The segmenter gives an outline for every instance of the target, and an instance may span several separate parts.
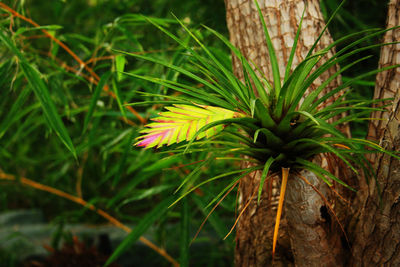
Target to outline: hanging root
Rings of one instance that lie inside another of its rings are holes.
[[[274,258],[279,229],[280,222],[283,206],[286,188],[287,183],[289,174],[289,168],[282,168],[282,177],[281,188],[277,212],[275,225],[273,237],[273,243],[272,256],[272,260],[273,262]]]

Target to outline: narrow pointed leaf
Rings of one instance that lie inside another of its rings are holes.
[[[302,159],[298,158],[295,160],[302,164],[305,168],[315,172],[315,174],[320,174],[324,175],[353,191],[357,191],[355,189],[351,187],[341,180],[326,170],[319,166],[309,161]],[[324,179],[325,182],[330,186],[332,186],[332,183],[326,181],[328,180]],[[321,175],[318,176],[322,179]]]
[[[338,7],[336,9],[330,17],[326,23],[323,29],[314,43],[312,47],[309,51],[306,57],[310,56],[314,50],[318,43],[322,37],[324,33],[337,13],[344,4],[346,1],[347,0],[342,0]]]
[[[26,88],[27,89],[22,90],[18,97],[13,104],[11,108],[7,111],[7,115],[2,121],[0,124],[0,140],[12,124],[13,123],[20,120],[22,116],[26,115],[27,110],[29,113],[32,109],[23,109],[21,108],[24,104],[28,98],[30,92],[31,91]]]
[[[206,180],[193,187],[189,190],[177,198],[169,207],[173,206],[186,196],[198,188],[210,182],[229,176],[236,174],[240,174],[239,179],[244,176],[253,171],[260,169],[260,167],[256,166],[258,167],[253,167],[245,169],[242,169],[224,173],[213,177]],[[218,195],[214,200],[209,203],[206,208],[210,206],[214,203],[215,199],[218,199]],[[224,189],[228,190],[230,186],[228,186]],[[235,183],[233,182],[230,184],[232,185]],[[223,193],[218,194],[222,196]]]
[[[258,77],[256,73],[250,65],[250,63],[246,60],[238,49],[229,42],[229,40],[219,33],[212,29],[206,26],[204,26],[204,27],[216,36],[227,45],[236,56],[240,59],[242,63],[242,67],[247,71],[253,81],[261,100],[265,103],[268,103],[269,98],[267,94],[266,90]],[[272,86],[269,83],[265,78],[266,87],[271,91]]]
[[[281,84],[280,80],[280,76],[279,67],[277,59],[273,45],[271,40],[269,34],[264,18],[258,3],[257,0],[255,0],[255,3],[258,11],[259,17],[262,23],[263,28],[268,49],[269,56],[271,64],[274,83],[275,95],[277,98],[280,94]]]
[[[122,77],[122,72],[124,72],[125,65],[126,61],[126,59],[124,55],[117,55],[115,58],[115,62],[117,73],[117,80],[120,81],[122,80],[123,76]]]
[[[256,99],[255,102],[255,116],[261,120],[261,122],[262,126],[266,128],[270,128],[274,127],[276,123],[275,122],[272,118],[268,108],[264,106],[260,99]]]
[[[258,198],[257,200],[259,204],[260,200],[264,183],[268,174],[270,167],[275,160],[273,157],[270,157],[266,162],[264,166],[263,173],[262,171],[260,182],[258,193]]]
[[[20,66],[24,74],[36,96],[41,104],[42,109],[50,127],[52,128],[59,137],[62,142],[68,149],[72,153],[75,158],[77,158],[76,151],[68,132],[63,123],[58,113],[55,105],[50,95],[49,90],[44,82],[41,77],[41,73],[37,69],[30,65],[21,52],[17,48],[13,43],[10,38],[5,35],[0,27],[0,39],[5,45],[8,49],[12,51],[18,58],[20,62]]]
[[[292,64],[296,50],[298,41],[300,34],[304,16],[305,12],[306,9],[304,8],[299,25],[294,40],[291,51],[285,71],[284,82],[286,82],[290,74],[290,69],[291,71]]]
[[[88,111],[85,117],[84,122],[83,131],[84,133],[87,129],[88,124],[93,114],[98,100],[100,96],[100,94],[109,78],[111,76],[111,72],[108,72],[102,76],[94,91],[93,96],[92,96]]]

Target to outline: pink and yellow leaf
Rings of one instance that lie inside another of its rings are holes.
[[[233,111],[222,108],[209,106],[202,106],[198,105],[194,106],[188,105],[175,105],[170,107],[165,107],[168,111],[159,113],[160,116],[152,119],[152,123],[146,125],[147,128],[139,132],[143,135],[137,138],[138,142],[134,145],[148,148],[157,146],[157,148],[163,145],[170,145],[174,143],[178,143],[185,140],[190,141],[198,132],[196,140],[206,137],[210,138],[223,130],[224,125],[217,125],[198,134],[199,130],[208,124],[217,121],[245,115]]]

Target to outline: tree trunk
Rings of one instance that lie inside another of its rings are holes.
[[[321,181],[316,175],[311,172],[303,170],[298,176],[292,175],[288,181],[285,202],[289,228],[289,234],[291,241],[291,247],[293,251],[296,266],[344,266],[340,236],[336,234],[342,230],[338,227],[331,227],[337,224],[329,213],[329,209],[324,201],[319,194],[326,196],[330,195],[329,187]],[[314,190],[317,189],[319,193]]]
[[[333,220],[327,220],[326,215],[323,211],[326,206],[320,196],[313,190],[305,186],[303,181],[298,177],[291,176],[288,183],[286,214],[281,223],[277,252],[275,256],[275,265],[289,266],[294,262],[299,266],[340,266],[341,262],[340,257],[341,250],[338,235],[332,235],[330,224]],[[271,265],[272,234],[275,221],[275,207],[277,192],[276,187],[279,181],[273,183],[274,188],[272,202],[266,192],[271,191],[266,183],[259,206],[254,193],[258,188],[260,179],[260,173],[255,173],[246,177],[241,181],[240,190],[239,209],[243,208],[250,199],[250,204],[240,219],[237,229],[237,241],[235,255],[236,266],[264,266]],[[227,12],[227,22],[231,41],[242,53],[246,58],[260,68],[268,79],[272,81],[272,71],[269,62],[268,51],[262,26],[253,0],[225,0]],[[267,0],[269,1],[258,1],[265,20],[279,61],[281,80],[283,75],[304,7],[304,1],[292,0]],[[294,66],[304,58],[325,25],[319,6],[319,0],[309,0],[307,4],[301,33],[294,61]],[[313,90],[337,70],[337,66],[326,72],[318,78],[309,90]],[[312,174],[306,172],[304,176],[309,177],[312,183],[319,191],[327,192],[324,183],[317,179],[312,179]],[[318,51],[333,42],[330,36],[326,31],[316,48]],[[233,57],[233,63],[235,74],[240,78],[244,78],[238,58]],[[331,83],[327,90],[337,87],[340,82],[340,77]],[[326,165],[326,161],[322,160],[322,165]],[[311,257],[305,257],[306,251]]]
[[[385,155],[373,155],[373,159],[376,167],[377,179],[382,193],[380,202],[378,187],[375,181],[370,181],[369,185],[365,184],[359,194],[359,203],[358,207],[361,211],[356,218],[357,222],[354,231],[354,239],[352,266],[400,266],[400,161]],[[395,68],[377,75],[375,91],[375,98],[394,98],[393,105],[389,106],[387,113],[377,113],[373,116],[384,120],[372,120],[370,126],[369,135],[371,139],[380,140],[380,145],[388,150],[399,151],[400,147],[400,68]],[[380,68],[400,63],[400,46],[398,44],[381,47]],[[391,27],[400,25],[400,0],[391,0],[389,4],[387,26]],[[388,31],[385,35],[383,42],[400,42],[400,29],[394,31]]]

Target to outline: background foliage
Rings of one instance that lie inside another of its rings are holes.
[[[227,36],[223,1],[166,1],[90,0],[50,1],[3,1],[3,3],[42,26],[52,35],[63,42],[101,78],[97,80],[61,47],[44,36],[43,32],[19,18],[11,18],[5,10],[0,11],[1,31],[23,55],[23,61],[1,41],[0,54],[0,172],[16,176],[16,182],[0,180],[0,207],[2,211],[37,208],[43,210],[47,220],[55,224],[78,223],[104,224],[105,220],[96,213],[63,198],[22,184],[22,176],[82,198],[121,221],[134,227],[169,197],[184,178],[195,168],[202,168],[203,173],[198,180],[239,168],[236,162],[216,161],[209,167],[189,164],[203,159],[207,151],[196,155],[172,156],[166,159],[150,150],[133,148],[132,144],[144,122],[158,113],[163,105],[157,104],[134,106],[136,113],[132,113],[124,104],[125,102],[154,101],[161,103],[162,97],[149,95],[143,96],[143,92],[156,95],[168,93],[166,88],[117,74],[117,70],[177,80],[176,74],[163,67],[120,55],[113,49],[148,55],[178,64],[182,59],[182,49],[143,18],[141,14],[153,17],[183,39],[187,35],[173,19],[171,11],[197,33],[201,40],[229,62],[229,52],[216,38],[201,30],[200,24],[204,24]],[[191,266],[231,266],[234,238],[221,241],[234,222],[236,193],[231,193],[215,211],[204,229],[188,251],[186,247],[210,209],[204,206],[230,182],[226,179],[217,185],[203,187],[185,200],[159,216],[146,235],[183,264],[190,260]],[[335,40],[352,32],[374,27],[384,27],[386,7],[381,1],[347,1],[329,29]],[[62,140],[62,129],[54,127],[46,112],[46,107],[39,94],[47,91],[56,109],[54,116],[60,120],[76,151],[76,159]],[[344,80],[377,67],[379,49],[365,52],[376,55],[359,69],[353,68],[344,74]],[[24,64],[39,71],[34,74],[45,82],[38,93],[33,90],[24,71]],[[371,81],[361,81],[352,97],[372,97],[374,82],[372,77]],[[323,11],[326,17],[337,7],[338,0],[321,1]],[[169,266],[168,261],[149,250],[149,258],[158,266]],[[365,136],[365,124],[357,124],[351,129],[356,135]],[[95,86],[99,81],[109,86],[109,94],[100,86]]]

